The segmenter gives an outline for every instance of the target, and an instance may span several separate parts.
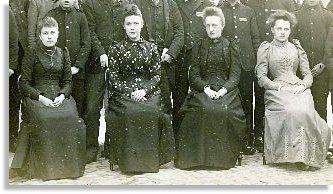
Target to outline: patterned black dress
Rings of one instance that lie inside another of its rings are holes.
[[[110,49],[109,56],[109,67],[106,73],[107,77],[107,85],[109,92],[109,105],[106,117],[107,131],[111,137],[110,163],[119,165],[120,170],[124,172],[158,172],[160,164],[172,161],[174,152],[174,139],[172,130],[170,120],[162,111],[159,86],[160,76],[160,65],[157,47],[153,44],[141,39],[137,42],[133,42],[129,40],[124,40]],[[146,101],[140,102],[131,99],[131,93],[137,89],[142,89],[146,90]]]

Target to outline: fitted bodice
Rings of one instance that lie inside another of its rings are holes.
[[[267,90],[277,90],[281,86],[288,86],[293,87],[298,85],[303,84],[308,88],[312,86],[313,79],[306,54],[304,50],[300,45],[299,41],[295,40],[291,43],[287,41],[282,43],[275,40],[270,43],[265,41],[260,46],[258,50],[257,59],[256,72],[258,79],[259,85],[263,87]],[[296,73],[299,69],[304,79],[299,78]]]
[[[207,55],[205,68],[205,72],[202,76],[202,79],[208,82],[210,85],[221,86],[227,81],[228,77],[228,73],[229,65],[225,63],[223,52],[223,45],[222,41],[215,42],[213,41],[209,41],[209,45]]]
[[[301,81],[296,75],[296,72],[298,68],[299,64],[298,50],[296,49],[295,45],[289,42],[282,44],[273,41],[269,52],[269,73],[272,79],[277,82],[284,82],[292,84],[295,84]]]
[[[138,89],[145,89],[147,93],[158,90],[158,83],[160,79],[160,67],[159,56],[156,45],[155,45],[144,40],[141,40],[137,42],[132,42],[129,40],[125,40],[116,45],[110,49],[109,55],[109,59],[108,80],[109,86],[111,86],[113,91],[129,96],[132,92]]]
[[[70,67],[70,63],[69,56],[67,50],[63,50],[57,47],[48,50],[44,47],[39,47],[34,51],[30,52],[29,51],[25,57],[24,63],[22,66],[22,81],[21,88],[24,95],[33,99],[37,100],[39,95],[43,95],[48,98],[53,99],[61,93],[65,94],[65,96],[69,96],[71,89],[71,81],[72,77]]]

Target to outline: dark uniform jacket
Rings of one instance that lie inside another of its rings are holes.
[[[333,87],[333,27],[331,27],[328,34],[326,43],[325,48],[325,64],[326,64],[330,74],[329,79],[329,87],[332,91]]]
[[[18,29],[19,39],[19,41],[23,49],[23,50],[27,50],[28,42],[28,30],[27,13],[29,4],[29,0],[10,0],[9,4],[15,16]]]
[[[290,12],[294,12],[296,9],[295,2],[292,0],[244,0],[243,2],[244,4],[249,6],[250,7],[254,10],[256,14],[259,31],[260,33],[261,41],[266,41],[264,40],[271,41],[273,38],[270,27],[265,23],[270,15],[280,9],[289,11]]]
[[[253,71],[256,64],[256,56],[257,50],[260,45],[261,41],[260,40],[260,36],[256,20],[256,17],[253,9],[241,3],[236,3],[236,6],[231,6],[229,2],[225,2],[221,7],[225,17],[226,24],[223,31],[223,35],[228,39],[233,39],[239,44],[240,50],[240,62],[243,69],[247,71]]]
[[[155,25],[163,25],[164,32],[164,37],[161,38],[164,40],[164,45],[158,45],[159,47],[168,48],[167,54],[171,55],[175,59],[177,57],[183,46],[184,42],[184,28],[182,18],[180,12],[176,3],[172,0],[160,0],[163,8],[163,13],[164,17],[163,19],[164,23],[158,23]],[[153,25],[151,18],[152,14],[152,8],[151,4],[153,3],[152,0],[137,0],[133,1],[139,6],[139,8],[142,12],[145,25],[147,29],[148,35],[148,41],[155,41],[152,33]]]
[[[110,47],[118,42],[122,41],[125,36],[125,32],[123,28],[122,14],[123,6],[123,1],[99,0],[83,0],[81,8],[86,15],[90,31],[91,39],[91,53],[89,61],[98,61],[100,56],[108,53]],[[101,71],[100,63],[90,63],[87,67],[86,72],[93,73],[97,73]]]
[[[314,7],[306,6],[308,5],[304,5],[301,9],[295,12],[296,18],[297,16],[298,23],[295,30],[295,36],[300,42],[302,46],[306,52],[308,57],[311,70],[313,66],[321,62],[324,63],[324,49],[328,32],[329,31],[329,27],[333,25],[333,13],[330,12],[323,8],[319,5]]]
[[[202,10],[206,7],[211,5],[209,1],[210,0],[190,0],[186,2],[184,1],[186,0],[176,0],[178,7],[182,17],[184,28],[184,45],[185,51],[191,49],[197,41],[199,41],[201,38],[206,36],[206,33],[202,18]]]
[[[81,11],[75,8],[73,8],[67,11],[63,10],[59,5],[59,7],[50,11],[47,15],[55,18],[58,23],[59,29],[59,35],[58,39],[57,46],[61,48],[67,47],[69,51],[71,63],[72,67],[77,67],[80,69],[77,75],[73,75],[78,79],[84,79],[85,68],[85,64],[89,55],[91,46],[89,29],[87,20],[85,14]]]
[[[18,29],[13,11],[12,10],[10,6],[9,9],[9,68],[15,71],[16,71],[18,63]]]

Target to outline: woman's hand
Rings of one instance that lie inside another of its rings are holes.
[[[55,107],[58,106],[60,106],[63,102],[65,98],[64,94],[62,94],[60,95],[54,99],[53,104]]]
[[[44,97],[43,95],[39,95],[39,102],[40,102],[44,105],[50,107],[54,107],[53,101],[48,98]]]
[[[227,89],[223,87],[223,88],[220,89],[217,93],[217,99],[223,97],[226,93],[227,95]]]
[[[204,90],[205,94],[210,98],[214,100],[217,99],[217,95],[218,96],[216,91],[215,91],[211,89],[210,89],[209,85],[208,87],[205,87]]]
[[[141,90],[137,90],[131,93],[131,98],[137,101],[144,101],[146,100],[145,95],[146,95],[146,91],[143,89],[139,89]]]
[[[306,88],[304,85],[298,85],[294,90],[294,94],[299,94],[304,92]]]

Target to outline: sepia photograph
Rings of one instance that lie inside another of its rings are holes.
[[[3,126],[4,190],[30,185],[67,186],[104,186],[107,190],[119,186],[179,186],[184,189],[194,186],[232,186],[231,191],[242,186],[274,186],[291,186],[309,191],[328,191],[333,182],[333,18],[333,0],[9,0],[2,5],[3,30],[2,73],[8,70],[10,75],[3,73]]]

